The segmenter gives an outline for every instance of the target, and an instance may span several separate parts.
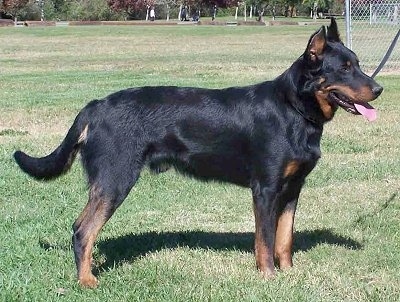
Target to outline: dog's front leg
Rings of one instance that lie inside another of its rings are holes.
[[[264,277],[269,278],[273,277],[275,274],[274,259],[274,251],[276,232],[276,195],[277,195],[275,191],[257,182],[252,188],[253,194],[253,206],[255,218],[255,255],[257,268],[260,270]]]
[[[284,270],[293,266],[292,257],[293,235],[294,217],[296,209],[297,201],[297,197],[286,204],[283,210],[278,214],[275,244],[275,259],[279,264],[279,269]]]

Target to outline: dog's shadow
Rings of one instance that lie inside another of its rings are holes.
[[[254,238],[254,233],[247,232],[243,233],[229,233],[215,232],[193,231],[179,232],[161,232],[163,233],[150,232],[139,234],[131,234],[116,238],[100,241],[97,245],[98,253],[105,256],[106,261],[97,267],[98,271],[106,270],[114,268],[120,265],[124,262],[130,262],[149,253],[168,248],[172,249],[180,247],[198,248],[210,250],[238,250],[251,253],[253,252]],[[320,229],[322,230],[301,231],[295,233],[293,252],[302,251],[306,251],[320,244],[328,244],[340,246],[353,250],[362,248],[362,244],[350,238],[339,235],[328,229]]]

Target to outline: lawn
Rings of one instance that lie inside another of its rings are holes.
[[[150,85],[169,85],[211,87],[222,87],[254,83],[274,78],[289,66],[304,50],[309,37],[318,27],[309,26],[248,27],[178,26],[108,26],[29,28],[0,28],[0,301],[313,301],[399,301],[400,297],[400,146],[399,99],[400,75],[381,75],[376,79],[386,88],[383,94],[374,104],[380,114],[374,124],[340,110],[333,121],[326,125],[322,146],[323,155],[317,167],[311,174],[301,195],[296,221],[294,268],[278,274],[274,280],[263,280],[255,269],[253,250],[254,222],[250,190],[226,184],[204,183],[178,175],[172,171],[156,176],[144,171],[137,185],[103,230],[95,246],[94,267],[101,284],[94,291],[78,287],[71,243],[71,226],[83,208],[87,198],[85,178],[78,159],[68,174],[52,182],[36,182],[18,170],[11,154],[18,148],[36,155],[46,155],[57,146],[80,109],[89,101],[127,87]]]

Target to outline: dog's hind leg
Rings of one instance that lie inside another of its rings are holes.
[[[88,287],[97,287],[97,278],[91,273],[92,254],[93,246],[96,238],[99,232],[108,219],[110,218],[114,211],[110,198],[101,194],[101,189],[95,186],[91,186],[89,194],[89,200],[83,211],[73,225],[73,245],[78,274],[78,279],[81,286]]]
[[[92,288],[97,286],[97,278],[91,273],[92,253],[93,247],[98,234],[104,225],[123,201],[137,179],[137,177],[132,178],[132,175],[121,173],[119,177],[117,176],[113,178],[114,187],[108,184],[107,188],[99,182],[95,182],[90,186],[88,203],[76,221],[73,226],[73,236],[72,238],[79,283],[83,286]],[[111,179],[113,175],[108,174]]]
[[[268,186],[259,181],[255,181],[252,186],[253,198],[253,206],[255,218],[255,255],[257,268],[260,270],[264,277],[269,278],[273,277],[275,274],[274,259],[274,250],[276,231],[277,195],[277,189],[273,186]]]

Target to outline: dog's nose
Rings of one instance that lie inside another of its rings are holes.
[[[373,93],[375,97],[377,97],[382,93],[383,89],[384,88],[379,85],[377,85],[372,88],[372,93]]]

